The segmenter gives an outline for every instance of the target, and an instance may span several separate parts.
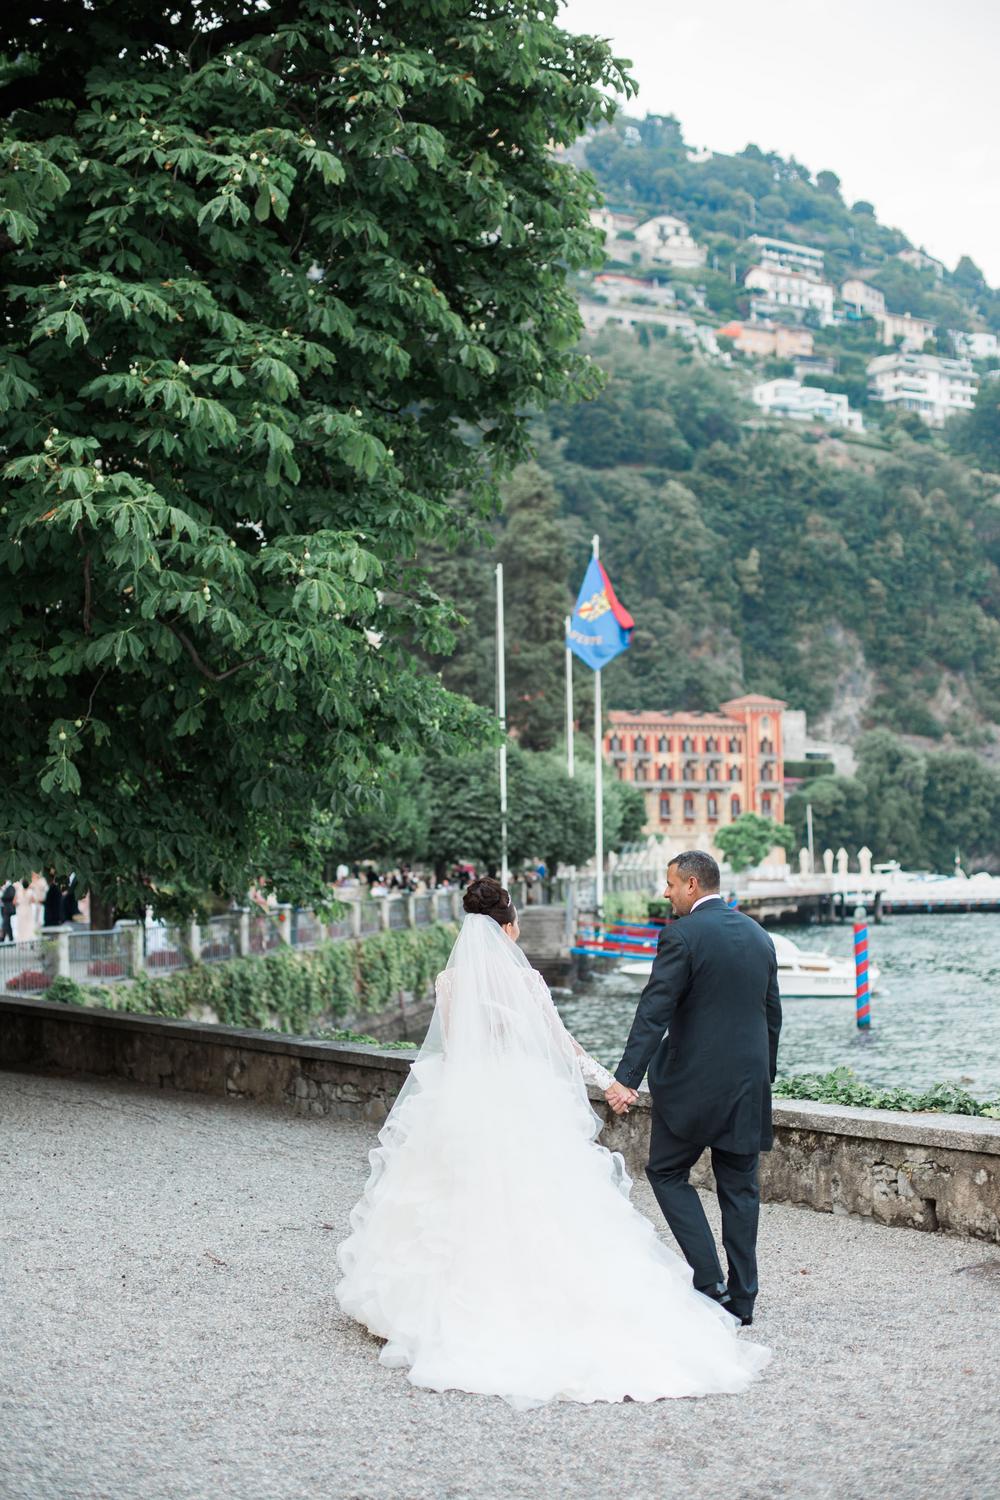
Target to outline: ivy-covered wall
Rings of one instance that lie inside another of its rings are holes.
[[[428,993],[436,973],[444,967],[458,931],[454,924],[440,924],[424,928],[380,932],[357,941],[330,942],[310,951],[283,947],[262,957],[238,958],[214,964],[201,964],[163,977],[139,976],[134,982],[113,987],[82,986],[67,978],[57,978],[46,992],[45,999],[180,1019],[209,1006],[221,1024],[254,1028],[274,1028],[290,1034],[308,1034],[317,1020],[376,1013],[396,1003],[401,990],[421,999]]]

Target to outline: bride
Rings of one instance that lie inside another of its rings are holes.
[[[658,1240],[650,1222],[628,1202],[631,1185],[622,1157],[595,1142],[602,1123],[588,1101],[586,1080],[608,1087],[612,1076],[585,1053],[564,1028],[545,983],[516,945],[519,925],[509,895],[495,880],[481,878],[467,887],[463,926],[437,986],[430,1029],[370,1156],[371,1174],[350,1219],[352,1233],[337,1249],[343,1277],[335,1289],[341,1307],[385,1342],[379,1357],[384,1366],[405,1367],[414,1385],[499,1395],[521,1410],[555,1399],[616,1402],[744,1391],[770,1358],[770,1350],[736,1337],[737,1319],[693,1289],[691,1268]]]

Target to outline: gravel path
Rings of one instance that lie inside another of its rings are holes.
[[[998,1493],[1000,1251],[985,1244],[894,1229],[778,1205],[765,1207],[761,1231],[763,1287],[752,1335],[776,1351],[765,1378],[745,1396],[589,1407],[564,1403],[518,1415],[497,1399],[422,1391],[376,1363],[377,1342],[342,1316],[333,1296],[335,1249],[366,1174],[370,1128],[295,1117],[252,1106],[93,1080],[0,1073],[0,1401],[0,1492],[6,1500],[379,1500],[520,1500],[524,1497],[598,1496],[738,1500],[984,1500]],[[657,1210],[645,1185],[636,1183],[635,1201],[654,1218]]]

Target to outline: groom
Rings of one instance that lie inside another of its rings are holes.
[[[771,1097],[781,1020],[775,951],[770,938],[753,920],[729,908],[719,895],[719,867],[709,854],[689,850],[669,863],[666,892],[677,920],[663,928],[649,979],[641,996],[622,1059],[605,1097],[618,1114],[627,1109],[648,1066],[652,1116],[648,1178],[669,1226],[693,1272],[694,1287],[750,1325],[757,1289],[756,1243],[759,1211],[758,1154],[772,1146]],[[722,1222],[722,1238],[728,1261],[728,1284],[723,1278],[714,1238],[688,1173],[706,1147],[710,1147]]]

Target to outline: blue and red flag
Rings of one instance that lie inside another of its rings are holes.
[[[592,558],[583,581],[570,623],[566,642],[574,654],[593,670],[599,671],[629,646],[634,623],[631,616],[618,601],[604,567],[598,559]]]

